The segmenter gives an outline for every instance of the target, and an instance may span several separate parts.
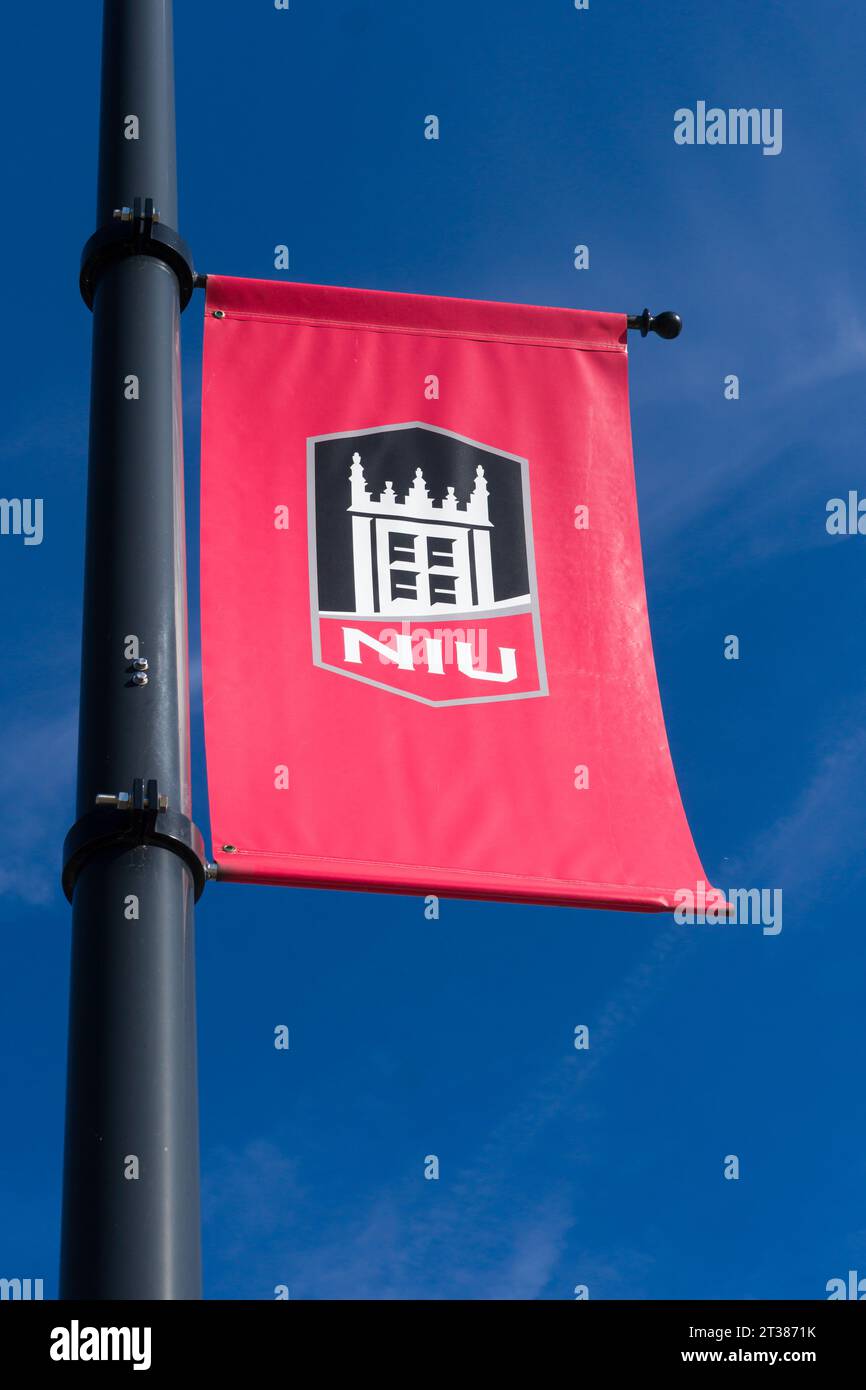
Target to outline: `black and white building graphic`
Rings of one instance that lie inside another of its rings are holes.
[[[494,607],[487,478],[482,464],[477,465],[472,491],[464,504],[459,501],[452,483],[441,501],[431,497],[420,465],[404,498],[397,496],[390,478],[378,499],[370,495],[361,454],[354,452],[350,469],[353,527],[353,560],[356,611],[413,615],[445,610],[455,611]],[[519,601],[529,601],[526,594]]]
[[[311,441],[313,463],[318,610],[321,614],[412,617],[529,608],[531,601],[525,518],[524,461],[431,426],[410,424]]]
[[[500,674],[463,670],[471,685],[499,683],[516,686],[495,699],[545,692],[536,594],[527,460],[450,431],[416,422],[317,437],[307,440],[311,599],[315,663],[375,684],[380,682],[356,671],[358,649],[378,651],[387,667],[394,648],[383,649],[384,632],[398,631],[396,665],[403,670],[408,633],[417,636],[419,623],[432,629],[431,641],[444,641],[443,651],[456,650],[458,668],[466,667],[465,645],[472,642],[475,655],[488,648]],[[523,665],[535,669],[537,689],[521,692],[519,676],[504,675],[521,665],[513,633],[500,653],[495,618],[527,614],[521,632],[530,652]],[[341,628],[344,656],[323,660],[324,626],[330,619],[364,625]],[[442,700],[413,695],[429,703],[459,703],[491,698],[480,693]],[[428,674],[438,674],[439,647],[433,647],[427,665]],[[450,645],[440,634],[453,623],[456,642]]]

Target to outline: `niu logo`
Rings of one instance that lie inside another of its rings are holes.
[[[547,694],[532,549],[527,460],[439,428],[414,422],[309,439],[308,468],[313,656],[316,666],[433,706],[489,702]]]

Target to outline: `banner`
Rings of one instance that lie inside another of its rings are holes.
[[[204,343],[202,477],[202,623],[205,726],[214,854],[222,879],[648,910],[672,908],[677,890],[694,891],[705,879],[685,818],[665,736],[647,616],[631,453],[625,316],[209,276]]]

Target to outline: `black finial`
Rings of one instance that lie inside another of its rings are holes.
[[[650,328],[663,339],[672,340],[679,336],[682,329],[682,319],[677,313],[670,311],[664,311],[651,320]]]
[[[628,317],[628,329],[633,330],[639,330],[642,337],[646,337],[649,332],[654,332],[663,339],[671,340],[679,336],[682,329],[682,320],[679,315],[671,311],[666,311],[654,316],[645,308],[641,315]]]

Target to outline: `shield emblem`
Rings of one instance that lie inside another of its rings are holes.
[[[536,585],[527,460],[440,427],[415,422],[312,437],[307,440],[311,608],[314,665],[430,706],[493,702],[547,695]]]

